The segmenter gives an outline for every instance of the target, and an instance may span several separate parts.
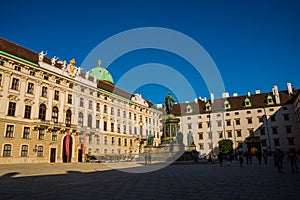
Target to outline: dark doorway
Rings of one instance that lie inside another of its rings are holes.
[[[78,152],[78,162],[82,162],[82,149],[79,149]]]
[[[56,148],[51,148],[50,155],[50,162],[55,162],[56,160]]]
[[[63,144],[63,162],[71,162],[72,154],[72,137],[67,135],[67,136],[64,137]]]

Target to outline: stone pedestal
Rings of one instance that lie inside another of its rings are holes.
[[[178,132],[178,124],[180,121],[181,120],[177,118],[176,119],[174,115],[166,115],[162,121],[163,125],[163,134],[161,140],[161,145],[168,144],[172,143],[170,142],[174,140],[175,140]]]

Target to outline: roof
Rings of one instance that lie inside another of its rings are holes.
[[[114,84],[112,76],[109,71],[104,68],[100,66],[98,66],[92,69],[88,72],[89,76],[95,77],[99,80],[101,80],[109,83]]]
[[[183,103],[179,104],[174,104],[172,110],[172,114],[176,116],[187,115],[193,115],[197,114],[214,112],[227,111],[240,110],[258,108],[268,107],[277,105],[278,104],[269,104],[267,100],[268,95],[275,99],[274,94],[264,93],[259,94],[253,94],[249,96],[246,95],[233,97],[215,99],[213,103],[209,101],[198,100],[198,102]],[[293,89],[293,95],[289,95],[287,90],[279,92],[280,102],[278,105],[283,105],[292,104],[298,95],[300,95],[300,89]],[[245,108],[245,99],[248,98],[251,103],[251,106]],[[185,109],[188,105],[192,107],[192,112],[187,114]],[[224,103],[228,101],[230,106],[228,109],[224,109]],[[206,104],[211,103],[212,111],[206,109]]]

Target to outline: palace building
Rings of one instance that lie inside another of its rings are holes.
[[[291,83],[287,83],[287,90],[279,91],[276,84],[269,93],[262,93],[258,90],[253,94],[248,93],[248,95],[239,96],[236,94],[230,97],[228,93],[224,93],[222,98],[214,99],[213,93],[210,100],[200,98],[195,100],[195,102],[190,102],[174,105],[173,114],[180,118],[180,130],[184,136],[184,141],[186,141],[187,133],[192,132],[197,151],[203,155],[215,155],[219,153],[218,142],[222,139],[229,139],[233,141],[233,147],[236,152],[241,151],[248,151],[253,153],[257,151],[264,152],[262,151],[272,152],[279,149],[285,152],[292,150],[300,151],[300,139],[299,122],[300,104],[299,89],[292,89]]]
[[[146,137],[150,134],[154,136],[155,144],[159,143],[161,125],[159,120],[161,112],[139,94],[131,94],[121,89],[114,87],[113,77],[105,68],[101,67],[101,62],[95,67],[86,73],[81,72],[81,68],[76,66],[76,62],[73,58],[68,65],[66,61],[58,61],[57,57],[47,58],[44,52],[37,53],[4,39],[0,38],[0,163],[24,163],[47,162],[81,162],[85,159],[84,154],[91,154],[98,158],[110,155],[118,155],[123,158],[142,152]]]

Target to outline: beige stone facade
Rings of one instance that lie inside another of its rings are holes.
[[[133,95],[115,87],[110,83],[91,77],[86,73],[82,73],[72,60],[68,66],[64,63],[48,58],[0,38],[0,163],[60,162],[79,162],[84,161],[84,156],[87,152],[97,157],[109,155],[120,155],[124,158],[130,154],[140,154],[143,150],[144,141],[149,134],[154,135],[156,141],[159,141],[160,128],[159,119],[161,112],[153,107],[151,103],[145,100],[139,95]]]

